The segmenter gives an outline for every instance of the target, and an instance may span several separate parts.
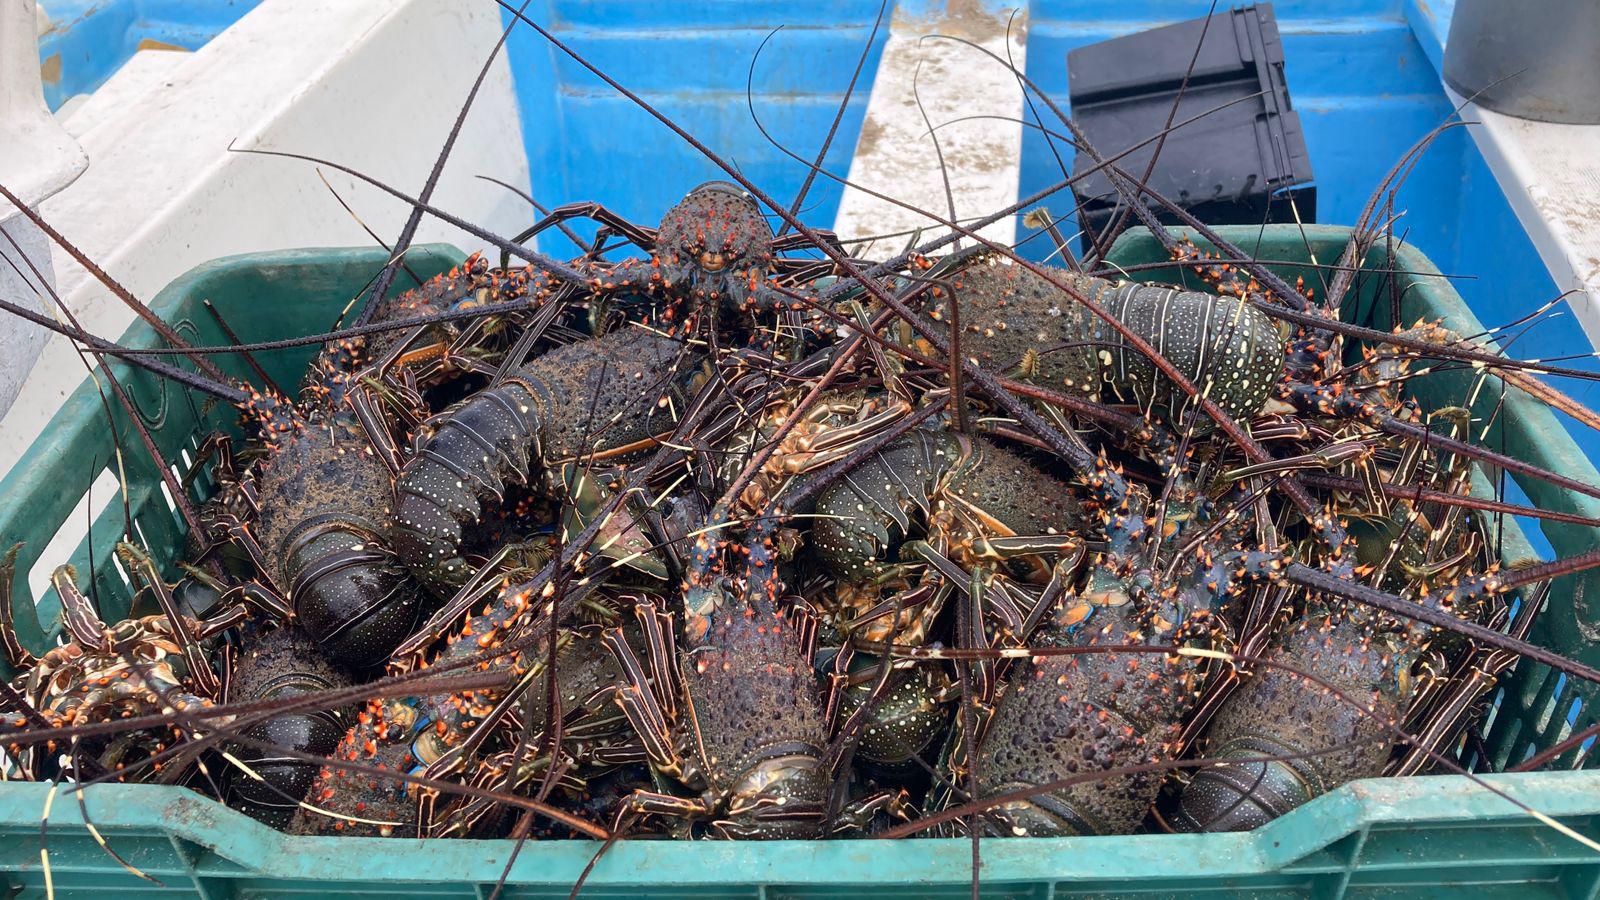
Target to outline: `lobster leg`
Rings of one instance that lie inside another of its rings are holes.
[[[398,476],[403,466],[400,450],[374,399],[366,388],[358,388],[348,392],[347,399],[359,422],[371,450],[393,476]]]
[[[72,640],[85,648],[104,653],[112,652],[113,643],[104,622],[100,619],[91,602],[78,587],[76,582],[77,572],[72,565],[63,565],[55,570],[51,577],[51,581],[61,599],[62,607],[62,622]]]
[[[205,465],[209,462],[213,465],[214,480],[220,482],[237,477],[237,469],[233,449],[232,438],[221,432],[211,432],[200,443],[195,451],[193,461],[186,469],[178,481],[186,491],[192,489],[195,483],[203,474]]]
[[[13,599],[13,585],[16,569],[16,557],[23,544],[18,543],[11,546],[0,560],[0,649],[4,654],[7,663],[14,671],[25,671],[33,668],[39,660],[22,645],[15,630],[12,607]]]
[[[579,202],[556,207],[546,216],[516,236],[512,241],[522,244],[557,224],[575,219],[586,218],[597,222],[605,229],[624,237],[646,251],[651,251],[655,247],[656,229],[636,225],[599,204],[590,202]],[[598,248],[603,241],[606,231],[601,231],[590,248]]]
[[[636,732],[653,767],[675,778],[682,777],[687,767],[686,761],[677,751],[672,740],[673,723],[663,708],[663,703],[639,659],[623,636],[621,627],[606,630],[602,640],[615,657],[625,676],[614,698]],[[660,671],[668,663],[653,660],[651,670]],[[640,614],[641,621],[654,616],[653,611]],[[652,647],[651,658],[658,656],[658,649]]]
[[[648,684],[655,686],[655,698],[668,719],[676,719],[678,712],[676,698],[683,687],[675,663],[678,658],[674,633],[674,619],[671,613],[662,609],[650,599],[644,598],[635,605],[634,610],[644,635],[649,677]]]
[[[500,565],[515,552],[516,547],[508,545],[501,548],[489,561],[479,568],[445,605],[435,612],[409,637],[394,650],[389,663],[390,670],[395,672],[412,671],[422,660],[422,653],[429,646],[445,636],[454,623],[475,605],[500,589],[497,579]]]
[[[190,632],[190,620],[179,611],[164,580],[148,555],[132,544],[123,543],[118,547],[133,563],[132,575],[143,580],[155,595],[161,608],[171,623],[174,636],[181,649],[198,691],[206,696],[217,696],[221,686],[207,659],[196,643],[196,635]],[[242,608],[235,607],[224,614],[221,621],[236,621],[242,614]]]
[[[772,268],[775,275],[788,282],[803,284],[827,275],[833,271],[834,265],[830,261],[792,258],[779,258],[774,261]],[[763,299],[759,298],[752,302],[761,303]]]
[[[654,815],[677,819],[692,819],[706,816],[714,813],[714,805],[704,799],[683,797],[654,791],[638,790],[624,799],[624,811],[640,815]]]
[[[841,808],[834,818],[832,831],[835,835],[853,831],[865,831],[871,823],[873,818],[880,813],[885,813],[903,821],[910,821],[912,816],[906,792],[902,789],[897,791],[881,790],[855,800]]]
[[[874,368],[882,378],[885,391],[891,396],[909,404],[916,399],[903,379],[904,363],[900,358],[889,353],[877,341],[866,341],[866,348],[872,359]],[[874,332],[872,318],[859,300],[853,298],[846,305],[850,314],[856,321],[863,334]]]
[[[774,239],[771,245],[773,252],[777,253],[811,249],[817,249],[819,242],[798,233],[792,233]],[[820,240],[820,244],[844,254],[844,245],[835,232],[823,229],[814,229],[813,232]],[[831,262],[827,264],[831,267]]]
[[[221,525],[229,536],[244,550],[258,574],[259,580],[240,587],[241,597],[273,617],[287,621],[295,618],[293,606],[272,581],[265,553],[249,527],[228,516],[221,520]]]
[[[897,400],[886,408],[858,422],[827,429],[800,442],[802,455],[786,463],[786,468],[804,473],[811,472],[844,458],[875,435],[883,433],[912,411],[911,404]]]

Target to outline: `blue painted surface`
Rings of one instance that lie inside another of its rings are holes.
[[[60,79],[44,85],[46,101],[52,110],[76,94],[92,92],[120,68],[146,39],[196,50],[256,6],[261,0],[44,0],[43,5],[51,18],[52,28],[40,38],[41,62],[60,56]]]
[[[661,4],[614,0],[535,0],[525,14],[691,132],[785,204],[797,194],[807,169],[769,144],[753,121],[747,98],[772,138],[808,160],[818,153],[881,6],[877,0],[831,0],[810,4],[716,0]],[[508,45],[529,158],[533,197],[548,207],[580,199],[598,202],[632,220],[654,224],[668,207],[699,181],[727,177],[696,150],[527,27],[518,27]],[[888,26],[885,20],[824,165],[842,178],[848,170]],[[820,177],[807,197],[805,219],[830,226],[843,190],[838,183]],[[564,237],[541,235],[541,249],[559,255],[576,251]],[[758,59],[755,51],[771,33],[771,40]]]

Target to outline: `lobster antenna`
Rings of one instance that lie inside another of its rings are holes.
[[[92,350],[128,420],[134,428],[167,488],[180,515],[191,530],[198,534],[199,523],[198,515],[190,499],[175,477],[140,415],[116,375],[106,363],[103,351]],[[80,348],[75,346],[75,350],[88,371],[88,376],[95,385],[106,413],[107,425],[113,434],[114,452],[118,467],[118,479],[125,520],[125,529],[130,540],[134,535],[121,440],[112,417],[110,407],[99,381]],[[5,237],[17,251],[56,306],[74,328],[81,330],[81,324],[71,310],[10,235]],[[93,522],[91,516],[89,536],[92,557]],[[90,588],[94,590],[94,581],[91,573]]]
[[[548,217],[552,211],[540,203],[527,192],[516,186],[492,176],[479,174],[473,177],[493,183],[505,189],[527,202],[540,216]],[[559,221],[554,224],[568,239],[581,249],[587,252],[592,248],[564,221]]]
[[[160,887],[166,888],[165,883],[141,870],[129,862],[111,847],[94,823],[89,812],[83,790],[79,788],[72,791],[84,826],[101,850],[108,855],[130,874]],[[83,763],[78,742],[74,740],[71,744],[71,753],[74,771],[81,771]],[[48,865],[46,854],[41,854]]]
[[[261,381],[263,385],[275,393],[284,396],[289,395],[259,363],[250,351],[239,347],[242,342],[210,299],[203,299],[202,304],[222,333],[234,346],[249,367]]]
[[[1388,238],[1386,248],[1392,257],[1393,227],[1401,214],[1394,212],[1392,199],[1379,203],[1385,196],[1392,198],[1394,193],[1384,190],[1388,184],[1404,180],[1420,160],[1425,143],[1445,130],[1442,125],[1407,151],[1389,172],[1384,181],[1369,199],[1334,266],[1332,281],[1326,287],[1321,307],[1328,318],[1337,318],[1344,298],[1362,271],[1380,236]],[[1391,309],[1399,319],[1399,297],[1391,280]],[[1381,219],[1373,218],[1380,212]]]
[[[382,239],[353,209],[326,177],[319,167],[314,170],[318,178],[341,207],[375,243],[385,251],[394,254],[391,245]],[[424,284],[426,280],[422,278],[404,262],[403,253],[397,257],[400,265],[414,281],[418,285]]]
[[[822,167],[855,91],[860,77],[880,29],[888,6],[888,0],[880,0],[880,5],[875,17],[872,28],[863,46],[855,67],[812,167],[808,168],[807,175],[790,206],[789,210],[791,218],[798,218],[803,207],[804,201],[814,182],[817,170]],[[755,64],[768,40],[780,30],[781,26],[761,42],[752,58],[750,72],[747,78],[747,104],[753,109],[753,75]],[[781,237],[791,228],[786,220],[776,233],[775,237]]]
[[[1019,78],[1019,87],[1029,112],[1044,138],[1063,180],[1070,181],[1072,176],[1056,144],[1056,136],[1043,126],[1043,120],[1033,96]],[[1050,215],[1048,210],[1042,207],[1032,212],[1042,212],[1045,219],[1045,230],[1050,234],[1059,254],[1069,270],[1081,274],[1084,270],[1082,264],[1072,252],[1067,241],[1060,233],[1056,221]],[[1012,53],[1012,33],[1016,18],[1021,11],[1020,7],[1012,10],[1007,20],[1005,49],[1007,66],[1015,73],[1021,71]],[[959,117],[942,123],[941,127],[977,117]],[[1014,121],[1025,126],[1031,124],[1020,118],[1002,117],[998,118]],[[1024,217],[1024,227],[1032,227]],[[1084,205],[1080,202],[1075,209],[1081,210]]]
[[[528,308],[530,301],[520,299],[478,306],[463,310],[445,310],[440,312],[388,319],[384,321],[292,338],[214,346],[139,348],[120,348],[121,355],[132,357],[143,357],[215,355],[272,351],[308,345],[325,343],[331,340],[407,330],[417,327],[458,321],[479,319],[505,312],[515,312]]]
[[[1389,170],[1369,197],[1358,218],[1349,243],[1340,259],[1341,268],[1336,270],[1325,301],[1325,308],[1336,310],[1353,279],[1353,269],[1358,258],[1363,258],[1375,242],[1380,229],[1372,225],[1372,219],[1383,196],[1408,178],[1425,151],[1446,131],[1451,128],[1465,125],[1463,121],[1443,122],[1418,139]]]
[[[61,247],[135,313],[151,325],[161,337],[176,347],[184,347],[188,344],[164,321],[101,268],[97,264],[3,185],[0,185],[0,194],[52,240]],[[226,381],[227,377],[206,357],[196,357],[196,365],[207,375],[217,381]]]
[[[499,39],[482,65],[441,149],[419,196],[424,204],[430,200],[467,117],[488,74],[508,38],[515,23],[513,19],[503,30]],[[366,324],[380,305],[395,277],[400,261],[412,242],[424,212],[420,206],[413,206],[392,251],[392,258],[380,273],[371,289],[368,302],[354,322],[358,325]],[[524,0],[518,12],[527,7],[533,0]]]
[[[1141,189],[1148,190],[1148,183],[1153,174],[1179,108],[1188,89],[1217,6],[1216,0],[1211,1],[1192,55],[1168,113],[1165,124],[1159,133],[1159,138],[1154,146],[1143,175],[1136,182]],[[1149,213],[1136,194],[1127,201],[1128,207],[1119,211],[1111,227],[1103,232],[1101,237],[1108,241],[1118,234],[1126,223],[1129,211]],[[1083,136],[1073,121],[1063,117],[1075,135],[1082,140]],[[1097,249],[1096,258],[1103,256]],[[1055,106],[1047,100],[1053,111]],[[1138,216],[1143,222],[1145,216]]]
[[[249,393],[236,387],[150,359],[144,358],[145,354],[127,350],[111,342],[80,329],[57,322],[34,311],[5,300],[0,300],[0,309],[54,332],[80,342],[101,353],[116,357],[160,376],[235,404],[243,404],[252,397]]]
[[[948,171],[941,144],[921,98],[919,82],[924,59],[919,58],[913,73],[912,90],[914,102],[925,124],[928,128],[927,135],[933,147],[944,193],[950,221],[957,221],[957,213]],[[952,243],[953,252],[959,252],[961,247],[959,239]],[[926,36],[918,42],[926,41]]]
[[[112,427],[113,453],[117,466],[117,478],[124,515],[125,533],[133,535],[133,524],[129,500],[121,434]],[[16,241],[8,232],[0,230],[8,242],[27,266],[38,284],[46,288],[60,310],[70,315],[70,311],[62,304],[47,280],[27,254],[23,253]],[[109,399],[95,374],[95,366],[89,363],[79,346],[75,344],[73,349],[86,370],[86,375],[95,386],[109,427],[113,420]],[[9,255],[0,254],[25,285],[31,283]],[[0,569],[0,577],[4,577],[4,572]],[[1,599],[9,605],[9,599]]]
[[[411,196],[371,176],[339,163],[312,155],[276,150],[229,147],[233,152],[299,160],[328,167],[352,176],[373,186],[386,193],[506,252],[566,281],[583,284],[589,280],[583,273],[563,263],[534,251],[451,214],[423,200]]]
[[[950,367],[948,371],[952,400],[952,409],[956,428],[963,434],[971,434],[971,425],[966,405],[966,398],[960,363],[962,356],[960,347],[961,331],[959,304],[952,285],[947,285],[943,288],[950,293],[948,333],[949,352],[948,356]],[[923,61],[920,57],[913,73],[912,88],[913,100],[925,124],[929,127],[928,136],[933,147],[951,222],[958,219],[948,170],[939,138],[932,128],[932,124],[920,95],[919,82]],[[953,253],[960,253],[961,247],[959,239],[951,245]]]

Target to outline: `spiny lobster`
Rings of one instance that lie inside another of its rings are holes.
[[[397,551],[420,581],[441,594],[453,593],[471,569],[458,553],[463,531],[481,516],[480,498],[501,498],[508,481],[529,484],[531,463],[546,468],[560,461],[615,457],[648,448],[656,436],[668,431],[685,400],[680,387],[686,383],[692,355],[683,344],[641,329],[631,328],[544,354],[490,388],[430,419],[420,430],[413,453],[396,480],[394,510],[388,532]]]
[[[961,350],[994,371],[1016,370],[1023,378],[1077,396],[1137,404],[1164,422],[1183,424],[1195,402],[1113,329],[1061,289],[1031,270],[988,257],[969,256],[940,278],[948,288],[937,289],[925,314],[939,324],[959,323]],[[1142,337],[1233,419],[1260,412],[1285,371],[1285,339],[1272,319],[1239,298],[1082,276],[1063,269],[1050,269],[1049,274],[1101,306],[1127,328]]]
[[[1278,633],[1273,649],[1217,711],[1200,743],[1201,751],[1220,762],[1200,769],[1179,796],[1175,825],[1187,831],[1248,830],[1348,781],[1381,774],[1398,729],[1422,679],[1413,673],[1434,637],[1434,629],[1331,598],[1310,595],[1292,611],[1296,617]],[[1464,578],[1484,547],[1459,506],[1438,507],[1413,500],[1390,501],[1379,489],[1349,492],[1348,515],[1361,572],[1373,583],[1425,604],[1439,587]],[[1472,470],[1467,460],[1457,455],[1448,463],[1423,444],[1404,443],[1384,459],[1377,451],[1384,444],[1346,424],[1321,439],[1364,445],[1366,453],[1342,458],[1363,473],[1357,485],[1382,484],[1381,466],[1392,468],[1388,479],[1465,494]],[[1470,429],[1471,417],[1465,409],[1444,409],[1433,417],[1452,422],[1457,433]],[[1465,605],[1452,611],[1471,620],[1480,616]],[[1306,432],[1330,423],[1327,419],[1301,423]],[[1361,390],[1382,393],[1386,378]],[[1265,756],[1285,758],[1269,762],[1241,762]],[[1403,406],[1390,397],[1390,408]]]
[[[603,225],[591,247],[599,247],[607,234],[619,234],[652,255],[648,260],[630,259],[612,265],[585,257],[578,270],[587,274],[593,291],[601,298],[637,292],[661,293],[669,303],[660,315],[663,327],[693,330],[702,327],[715,338],[723,313],[746,313],[775,305],[763,292],[770,275],[801,283],[824,272],[827,266],[812,259],[783,257],[778,254],[813,247],[810,240],[794,234],[776,239],[754,198],[737,186],[725,181],[711,181],[696,186],[664,214],[658,228],[650,229],[630,222],[597,204],[581,203],[560,207],[514,239],[519,243],[573,218],[590,218]],[[830,232],[818,235],[834,249],[840,246]]]
[[[13,546],[0,570],[7,588],[0,595],[8,608],[0,624],[0,644],[9,665],[21,672],[12,686],[29,707],[6,718],[6,723],[18,729],[40,720],[52,727],[111,721],[156,713],[177,713],[171,734],[181,737],[184,730],[207,730],[221,723],[205,722],[203,728],[183,720],[215,703],[222,685],[209,659],[207,642],[243,621],[249,613],[244,604],[230,604],[203,621],[180,613],[147,555],[132,551],[129,559],[138,561],[135,577],[149,579],[162,603],[162,614],[122,620],[110,626],[101,620],[89,598],[77,586],[77,572],[70,564],[58,568],[50,579],[60,598],[67,641],[37,657],[21,646],[11,626],[9,588],[16,551]],[[78,778],[116,771],[167,748],[170,737],[155,737],[137,732],[90,739],[83,744],[90,754],[82,758],[94,771],[74,773]],[[9,748],[14,758],[23,759],[32,777],[47,777],[57,758],[53,741],[42,753],[13,745]]]
[[[230,780],[230,798],[237,808],[274,827],[283,828],[307,795],[319,766],[298,757],[281,754],[269,748],[278,747],[323,758],[332,754],[345,730],[343,712],[332,709],[277,715],[243,730],[240,735],[252,742],[235,748],[233,754],[244,767],[234,766]],[[251,640],[235,661],[229,687],[229,702],[284,699],[348,686],[350,679],[327,663],[314,643],[290,625]]]
[[[261,423],[269,451],[250,487],[250,498],[258,512],[254,533],[241,522],[230,530],[251,551],[267,583],[287,597],[303,629],[335,663],[359,669],[378,665],[418,625],[424,597],[387,538],[392,498],[393,441],[369,393],[369,383],[383,371],[364,367],[366,352],[361,343],[342,338],[327,345],[309,370],[301,404],[291,405],[280,398],[252,391],[246,410]],[[523,296],[529,288],[526,280],[496,278],[477,256],[405,296],[383,302],[384,316],[400,315],[419,306],[432,309],[491,292],[498,301]],[[388,358],[403,352],[411,341],[378,339]]]
[[[611,701],[623,677],[599,638],[599,624],[557,627],[554,657],[547,658],[548,645],[540,640],[517,652],[472,663],[529,631],[541,618],[526,592],[504,592],[454,631],[428,665],[436,668],[467,663],[466,671],[494,672],[501,678],[499,687],[368,703],[345,734],[310,788],[310,808],[302,808],[289,828],[301,833],[451,836],[479,833],[497,821],[498,806],[481,798],[463,797],[441,802],[437,789],[413,789],[340,766],[341,760],[414,772],[436,779],[467,773],[478,785],[514,791],[541,774],[556,770],[559,783],[575,793],[589,776],[644,758],[637,739]],[[550,735],[543,687],[553,668],[562,742],[551,755],[534,752]],[[514,749],[497,749],[506,742]]]

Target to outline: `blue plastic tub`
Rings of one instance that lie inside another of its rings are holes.
[[[46,0],[42,4],[52,23],[39,41],[45,100],[53,111],[74,95],[94,92],[141,47],[155,46],[196,50],[257,5],[261,0]]]

